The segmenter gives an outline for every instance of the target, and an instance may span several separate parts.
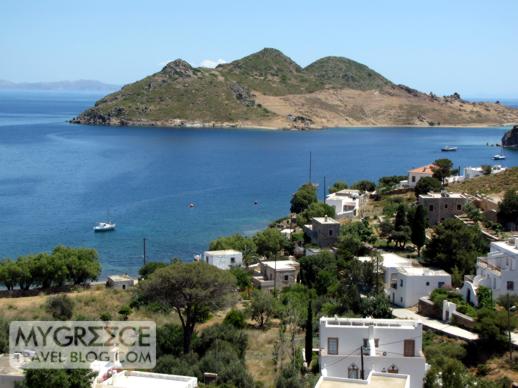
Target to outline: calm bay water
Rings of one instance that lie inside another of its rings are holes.
[[[361,128],[300,132],[222,129],[118,128],[69,125],[66,121],[93,103],[100,95],[66,93],[0,92],[0,257],[10,257],[52,249],[57,244],[93,247],[100,252],[104,275],[123,272],[135,273],[142,263],[142,238],[148,238],[148,256],[155,261],[179,257],[188,260],[205,249],[212,238],[237,232],[251,234],[289,212],[289,199],[298,186],[307,181],[309,152],[313,153],[313,180],[322,185],[325,174],[328,183],[341,179],[350,183],[363,178],[375,180],[383,175],[404,174],[409,169],[446,156],[451,158],[457,167],[492,163],[491,156],[500,150],[485,145],[499,142],[506,128]],[[106,218],[107,210],[118,225],[114,233],[94,234],[91,226]],[[506,167],[518,165],[518,152],[507,151]],[[460,151],[445,155],[439,149],[444,145],[457,145]],[[196,203],[195,209],[187,207],[190,202]]]

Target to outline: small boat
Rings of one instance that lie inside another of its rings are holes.
[[[116,224],[110,221],[108,222],[100,222],[93,227],[94,232],[104,232],[111,231],[115,230],[116,226]]]
[[[506,158],[506,156],[502,154],[497,154],[493,156],[493,160],[505,160]]]
[[[188,207],[190,208],[194,208],[196,205],[194,203],[190,203]]]
[[[458,150],[458,147],[454,146],[446,146],[442,147],[441,151],[446,152],[453,152]]]

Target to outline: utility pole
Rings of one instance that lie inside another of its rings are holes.
[[[507,302],[507,316],[508,336],[509,354],[509,358],[512,364],[513,358],[512,352],[513,350],[513,345],[511,335],[511,323],[510,325],[511,312],[513,312],[516,310],[516,306],[511,306],[509,293],[507,293],[507,298],[506,296]]]
[[[147,240],[145,237],[143,240],[143,260],[145,266],[146,263],[146,244]]]
[[[274,295],[276,295],[276,287],[277,271],[277,255],[275,255],[274,264]]]
[[[363,346],[360,347],[361,353],[361,367],[360,376],[363,381],[365,379],[364,372],[364,359],[363,350]]]

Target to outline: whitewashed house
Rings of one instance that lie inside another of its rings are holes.
[[[253,277],[252,279],[254,286],[263,290],[271,291],[275,289],[281,289],[296,283],[299,275],[300,265],[296,260],[276,260],[274,261],[263,261],[249,267],[254,271]]]
[[[123,370],[116,372],[104,381],[95,380],[91,388],[134,388],[139,387],[168,388],[196,388],[198,385],[196,377],[163,374],[147,372]]]
[[[478,305],[477,292],[479,286],[484,286],[490,289],[494,299],[507,294],[516,294],[518,291],[518,238],[514,238],[506,242],[502,241],[495,242],[491,242],[490,247],[490,251],[486,257],[478,257],[476,267],[476,275],[473,277],[466,277],[463,286],[460,291],[465,300],[475,305]]]
[[[125,290],[134,287],[137,283],[136,279],[134,279],[128,275],[126,274],[122,274],[124,275],[112,275],[107,277],[106,286],[111,288]]]
[[[421,266],[417,260],[405,258],[393,253],[383,253],[379,265],[378,271],[383,278],[385,291],[391,303],[403,307],[409,307],[417,304],[420,298],[424,296],[429,296],[435,288],[447,287],[451,287],[451,275],[442,270],[436,270]],[[371,257],[360,257],[359,261],[367,261],[376,260]]]
[[[321,317],[320,322],[320,359],[321,377],[316,386],[321,388],[362,386],[381,387],[422,388],[427,367],[424,355],[422,351],[422,324],[416,321],[408,320],[356,318]]]
[[[368,200],[368,195],[357,190],[344,189],[327,195],[325,203],[335,208],[335,214],[337,219],[342,219],[344,218],[351,219],[355,217],[361,217],[363,209]]]
[[[433,175],[433,169],[437,167],[433,164],[429,164],[424,166],[412,169],[408,171],[408,185],[410,188],[414,188],[420,179],[424,177],[432,177]]]
[[[430,295],[435,288],[451,287],[451,275],[443,270],[438,270],[425,267],[399,267],[391,274],[390,283],[389,296],[391,303],[403,307],[408,307],[416,305],[421,297]]]
[[[464,168],[464,180],[466,180],[485,175],[485,173],[484,169],[481,166],[477,167],[473,167],[469,166]],[[491,166],[490,174],[496,174],[502,172],[506,170],[506,168],[501,166],[502,165],[493,165],[495,166]]]
[[[205,251],[203,254],[203,261],[220,269],[226,270],[237,266],[241,266],[243,261],[243,256],[241,252],[236,250],[217,250],[213,251]]]

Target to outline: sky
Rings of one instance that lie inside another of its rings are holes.
[[[118,84],[133,82],[161,69],[169,61],[180,57],[195,66],[212,65],[237,59],[266,47],[277,48],[303,66],[327,55],[344,56],[365,64],[396,83],[401,83],[423,91],[443,95],[459,92],[463,97],[518,98],[518,0],[437,0],[429,1],[407,0],[297,0],[254,1],[240,0],[207,0],[187,1],[165,0],[0,0],[0,79],[18,82],[26,82],[91,79]]]

